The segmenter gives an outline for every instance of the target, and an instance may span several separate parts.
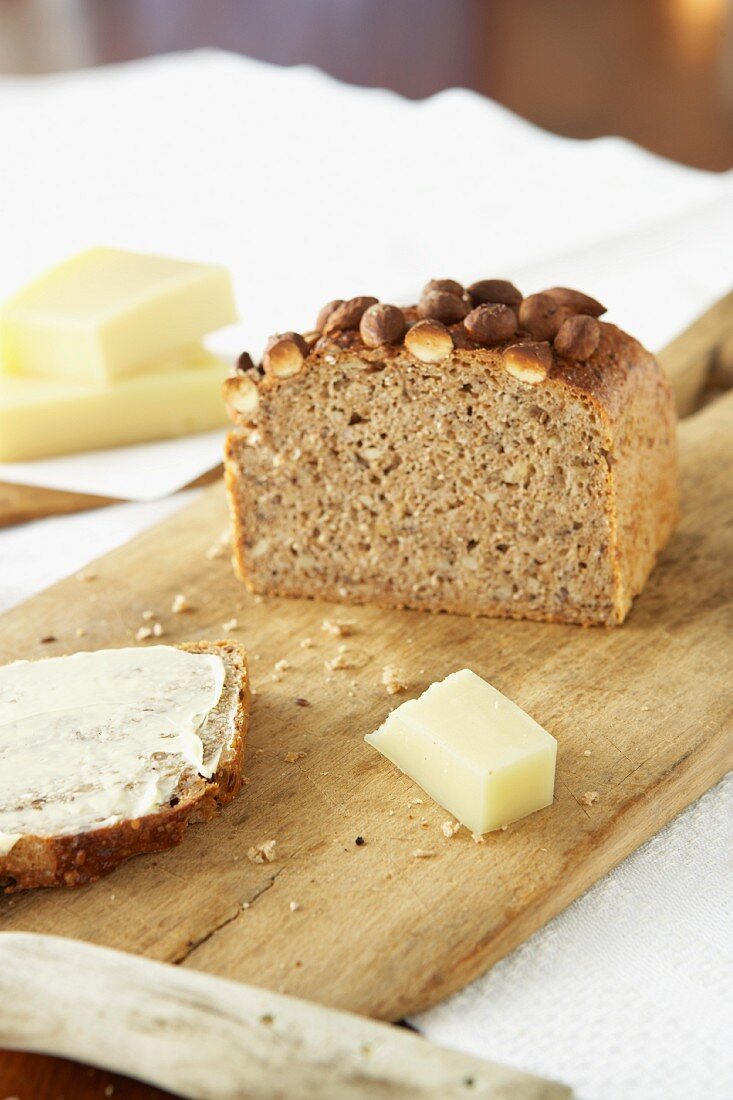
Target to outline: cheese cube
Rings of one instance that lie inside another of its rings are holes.
[[[80,254],[51,269],[13,296],[0,310],[0,366],[9,373],[85,381],[113,380],[151,369],[150,364],[165,354],[199,341],[206,334],[237,319],[230,277],[226,268],[100,247]]]
[[[222,383],[228,372],[227,364],[199,346],[155,363],[151,372],[111,382],[73,382],[0,374],[0,462],[22,461],[171,437],[224,426],[226,415],[220,394]]]
[[[390,714],[382,726],[364,739],[414,780],[424,791],[476,834],[481,834],[504,826],[553,803],[557,741],[519,707],[471,671],[465,668],[430,686],[418,699],[407,701]]]

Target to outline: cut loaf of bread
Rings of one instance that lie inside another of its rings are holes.
[[[243,783],[244,750],[249,718],[250,691],[245,650],[233,641],[185,643],[178,648],[192,654],[211,654],[222,659],[225,671],[223,687],[217,703],[209,713],[200,734],[205,759],[214,754],[218,757],[215,773],[207,780],[181,758],[176,766],[180,772],[172,796],[139,818],[121,820],[109,826],[56,835],[23,835],[0,859],[0,893],[10,893],[28,888],[61,886],[78,887],[92,882],[114,870],[121,862],[136,854],[164,850],[180,844],[189,823],[205,821],[213,817],[219,808],[235,798]],[[2,803],[2,778],[0,774],[0,807]]]
[[[580,292],[559,288],[525,298],[505,280],[485,280],[465,290],[451,280],[436,280],[426,287],[419,305],[401,310],[365,297],[324,307],[316,333],[273,336],[260,369],[246,355],[225,385],[225,398],[237,426],[227,439],[226,478],[233,522],[235,565],[244,582],[258,593],[588,625],[621,624],[673,528],[677,513],[675,413],[670,388],[655,358],[630,336],[598,318],[604,307]]]

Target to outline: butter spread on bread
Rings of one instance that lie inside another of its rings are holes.
[[[202,816],[212,816],[201,801],[227,802],[240,786],[248,692],[244,654],[236,644],[201,645],[182,648],[162,646],[105,650],[31,662],[21,661],[0,668],[0,886],[55,885],[61,880],[73,885],[95,878],[135,851],[169,846],[183,836],[177,825],[183,813],[204,809]],[[58,857],[65,849],[72,866],[63,858],[46,867],[54,881],[25,881],[37,875],[42,857],[55,849]],[[115,829],[124,842],[114,843]],[[150,828],[156,818],[161,829]]]

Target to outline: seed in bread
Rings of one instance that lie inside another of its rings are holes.
[[[588,295],[562,287],[523,298],[513,284],[494,279],[472,284],[469,294],[510,297],[511,302],[478,302],[468,316],[451,324],[419,316],[419,307],[402,307],[407,329],[401,340],[372,346],[355,330],[335,330],[319,338],[298,375],[286,381],[269,377],[260,382],[255,425],[242,418],[227,442],[226,477],[234,528],[234,565],[254,592],[569,623],[621,624],[675,524],[677,509],[675,419],[671,390],[656,360],[631,336],[592,315],[604,307]],[[502,340],[484,321],[501,315],[508,323]],[[444,279],[427,294],[452,294]]]

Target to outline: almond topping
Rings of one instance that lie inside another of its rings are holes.
[[[358,329],[363,315],[368,308],[378,303],[378,299],[370,296],[358,296],[340,304],[331,312],[323,326],[323,333],[327,335],[338,330],[346,331]]]
[[[555,287],[543,292],[552,297],[562,305],[569,309],[571,313],[588,315],[596,318],[607,312],[605,307],[599,301],[584,293],[567,287]]]
[[[421,297],[425,297],[434,292],[443,292],[462,298],[464,294],[464,289],[462,285],[456,281],[451,279],[432,279],[422,288]]]
[[[554,349],[562,356],[573,361],[584,361],[590,358],[596,350],[600,341],[600,324],[594,317],[586,315],[576,315],[564,321],[554,341]]]
[[[434,320],[420,320],[408,332],[405,337],[405,345],[407,349],[414,357],[422,362],[435,364],[441,362],[449,356],[453,350],[453,343],[450,332],[443,324]]]
[[[337,299],[329,302],[320,309],[316,322],[315,327],[319,332],[322,332],[326,323],[336,308],[344,304],[343,300]]]
[[[504,304],[515,308],[519,306],[523,296],[516,286],[507,280],[497,279],[487,279],[477,281],[468,287],[468,293],[474,305],[487,304]]]
[[[281,334],[277,334],[269,339],[263,358],[263,365],[266,373],[275,377],[283,379],[294,376],[301,370],[309,352],[308,345],[298,333],[292,332],[288,332]]]
[[[538,293],[525,298],[519,307],[519,323],[521,328],[529,332],[534,340],[543,341],[550,340],[554,338],[563,322],[572,312],[548,293]]]
[[[227,378],[223,384],[223,395],[230,414],[243,417],[250,417],[256,412],[259,401],[259,393],[257,385],[248,374],[239,374]]]
[[[508,346],[503,353],[504,365],[508,373],[521,382],[528,384],[537,384],[545,380],[552,365],[552,353],[548,343],[524,343]]]
[[[382,303],[378,303],[369,307],[362,316],[359,328],[361,339],[367,347],[377,347],[381,345],[397,343],[402,337],[406,328],[403,312],[397,307]]]
[[[432,291],[423,295],[418,305],[418,314],[421,318],[439,321],[447,325],[458,323],[466,316],[470,307],[463,297],[443,291]]]
[[[504,304],[482,304],[471,311],[465,319],[464,325],[470,337],[477,342],[487,346],[491,346],[501,343],[515,335],[517,327],[517,318],[514,310]]]

